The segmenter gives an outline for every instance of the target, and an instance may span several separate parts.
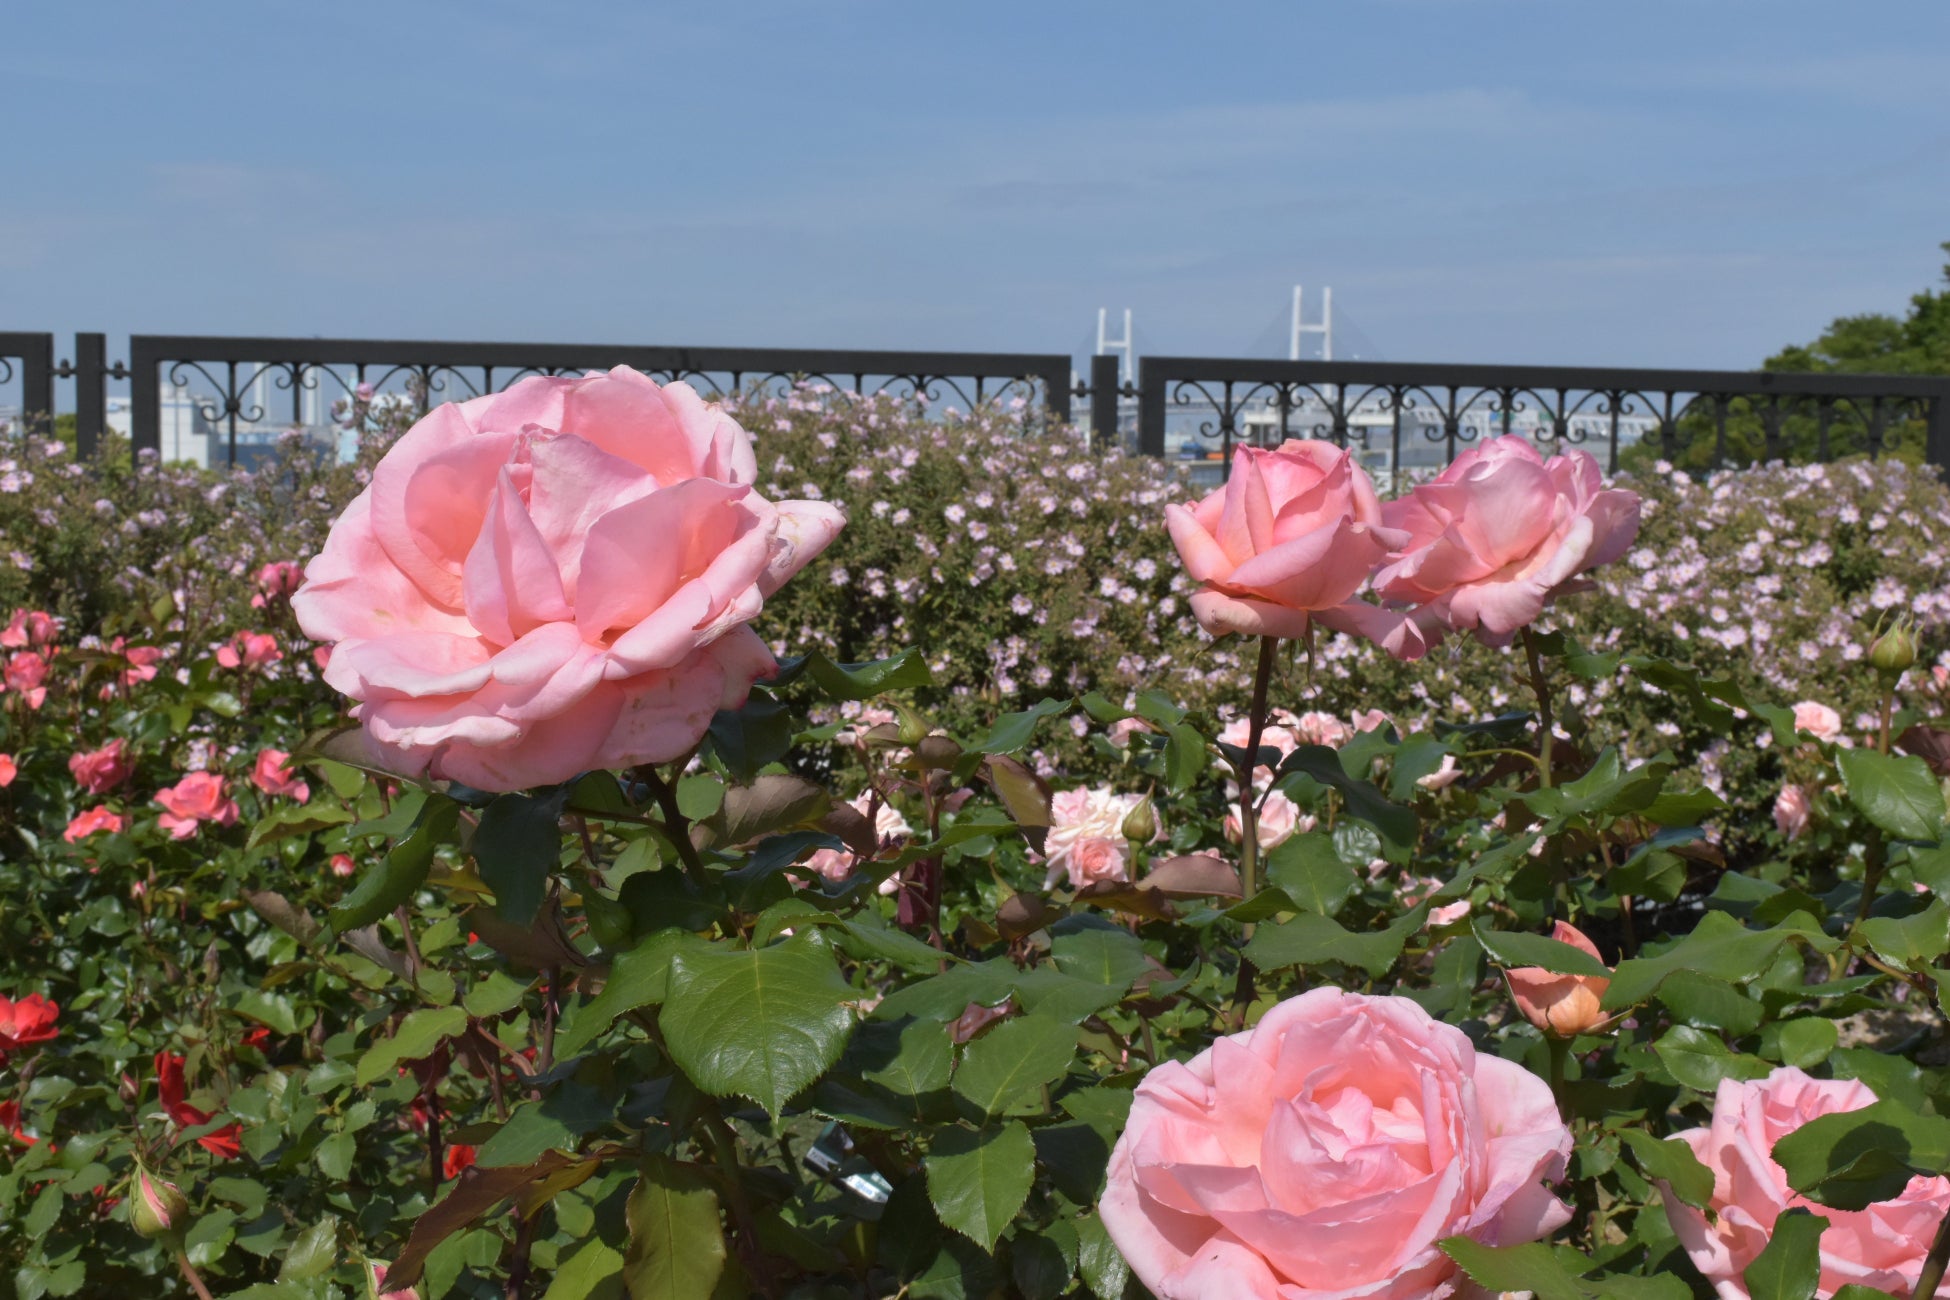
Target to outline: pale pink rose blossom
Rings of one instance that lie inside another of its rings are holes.
[[[843,849],[821,848],[813,853],[799,866],[831,883],[841,883],[855,870],[858,860],[851,852]],[[911,827],[899,810],[885,800],[879,800],[873,815],[876,840],[882,848],[898,845],[912,835]],[[848,803],[864,817],[875,798],[870,790],[857,796]],[[881,895],[891,895],[899,890],[899,875],[895,874],[882,881],[877,889]]]
[[[252,598],[251,603],[254,608],[264,608],[277,601],[287,600],[301,585],[303,578],[303,566],[286,560],[264,564],[254,577],[258,592]]]
[[[1099,879],[1130,879],[1126,854],[1129,846],[1122,833],[1122,822],[1141,800],[1141,795],[1117,795],[1105,789],[1081,788],[1057,792],[1051,800],[1051,824],[1045,839],[1044,853],[1047,861],[1046,889],[1067,878],[1072,888],[1080,889]]]
[[[301,804],[308,801],[310,791],[307,783],[292,770],[288,770],[290,754],[272,747],[259,751],[250,778],[254,786],[266,794],[292,798]]]
[[[72,775],[84,792],[93,795],[106,794],[128,781],[134,772],[134,763],[127,751],[127,741],[117,737],[101,748],[71,755],[68,764]]]
[[[1131,735],[1141,733],[1151,733],[1156,730],[1151,724],[1140,718],[1134,717],[1127,717],[1112,723],[1107,732],[1108,743],[1120,750],[1128,747]]]
[[[1784,786],[1777,795],[1773,805],[1773,816],[1778,832],[1789,841],[1793,841],[1806,831],[1810,821],[1811,807],[1808,792],[1803,786],[1789,784]]]
[[[1370,709],[1363,712],[1355,714],[1351,721],[1356,732],[1365,732],[1384,729],[1393,725],[1393,720],[1381,709]]]
[[[208,821],[227,827],[238,820],[240,810],[234,800],[229,798],[223,778],[215,773],[201,771],[188,773],[176,785],[158,790],[154,800],[165,808],[157,823],[175,839],[184,839],[194,834],[201,822]]]
[[[1416,779],[1416,785],[1425,791],[1438,792],[1446,788],[1462,775],[1453,754],[1445,754],[1438,769]]]
[[[1913,1291],[1936,1229],[1950,1209],[1950,1178],[1913,1176],[1898,1197],[1854,1212],[1816,1205],[1789,1190],[1786,1174],[1771,1155],[1775,1142],[1815,1118],[1864,1108],[1878,1099],[1871,1089],[1859,1080],[1819,1080],[1794,1067],[1780,1067],[1758,1081],[1722,1080],[1717,1087],[1710,1125],[1677,1133],[1713,1175],[1712,1219],[1670,1194],[1663,1196],[1667,1217],[1692,1261],[1723,1300],[1748,1300],[1743,1273],[1769,1241],[1777,1216],[1791,1207],[1804,1207],[1830,1220],[1820,1239],[1819,1296],[1827,1297],[1849,1283],[1906,1296]]]
[[[1257,822],[1257,845],[1262,854],[1282,843],[1296,833],[1307,834],[1315,828],[1318,820],[1311,814],[1305,813],[1281,792],[1276,790],[1264,793]],[[1223,831],[1229,842],[1237,843],[1241,841],[1243,821],[1235,787],[1229,787],[1235,797],[1224,818]]]
[[[269,633],[240,631],[216,651],[217,662],[224,668],[258,672],[283,658],[275,636]]]
[[[1227,483],[1194,505],[1167,504],[1166,522],[1188,576],[1201,586],[1189,601],[1193,615],[1208,633],[1303,638],[1313,623],[1374,637],[1405,658],[1419,657],[1424,645],[1414,626],[1401,617],[1354,599],[1374,566],[1408,536],[1383,522],[1383,510],[1365,473],[1346,450],[1322,440],[1290,440],[1273,449],[1238,447]]]
[[[1560,594],[1589,589],[1594,584],[1578,576],[1624,555],[1638,534],[1640,498],[1629,490],[1605,488],[1597,462],[1587,453],[1575,450],[1546,460],[1524,439],[1508,434],[1467,450],[1435,478],[1382,507],[1386,527],[1406,534],[1374,574],[1374,589],[1385,601],[1415,607],[1411,620],[1431,642],[1447,630],[1475,633],[1485,644],[1503,646]]]
[[[1354,735],[1354,730],[1341,720],[1333,715],[1317,711],[1309,711],[1298,718],[1297,735],[1301,744],[1321,745],[1337,749]]]
[[[1277,1297],[1281,1300],[1436,1300],[1468,1292],[1469,1283],[1438,1242],[1455,1234],[1503,1246],[1544,1239],[1572,1216],[1546,1185],[1561,1178],[1573,1144],[1546,1084],[1520,1066],[1476,1049],[1462,1031],[1439,1022],[1408,998],[1365,996],[1323,986],[1276,1005],[1249,1031],[1222,1038],[1188,1062],[1166,1061],[1151,1069],[1137,1088],[1128,1122],[1112,1153],[1099,1210],[1103,1224],[1138,1278],[1160,1300]]]
[[[1801,701],[1793,707],[1794,723],[1797,730],[1808,733],[1823,742],[1832,742],[1842,734],[1842,719],[1838,712],[1830,706],[1814,701]]]
[[[750,625],[767,598],[832,540],[845,520],[836,507],[813,501],[770,502],[756,491],[757,465],[750,438],[722,408],[705,404],[686,383],[661,387],[634,369],[622,367],[580,379],[530,376],[503,392],[434,409],[394,444],[337,523],[291,604],[308,637],[334,645],[324,679],[352,698],[369,741],[401,768],[498,792],[563,781],[585,770],[670,761],[692,751],[718,710],[742,706],[753,683],[777,671],[771,652]]]

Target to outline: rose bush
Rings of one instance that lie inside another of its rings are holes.
[[[703,722],[694,754],[497,792],[430,773],[415,750],[364,744],[318,676],[323,655],[260,571],[315,555],[362,465],[205,476],[142,465],[70,477],[60,456],[20,453],[34,481],[0,497],[0,529],[33,567],[16,567],[21,686],[0,691],[0,747],[16,769],[0,800],[0,991],[27,1029],[0,1072],[0,1287],[18,1293],[344,1297],[383,1285],[425,1299],[591,1295],[1130,1296],[1170,1291],[1169,1237],[1119,1229],[1120,1206],[1158,1215],[1167,1165],[1234,1280],[1382,1293],[1399,1286],[1666,1300],[1710,1290],[1674,1222],[1713,1211],[1714,1170],[1674,1135],[1711,1124],[1720,1085],[1793,1067],[1885,1100],[1810,1121],[1773,1152],[1785,1188],[1845,1230],[1833,1242],[1788,1215],[1740,1279],[1753,1295],[1825,1293],[1823,1256],[1864,1238],[1841,1215],[1883,1225],[1936,1138],[1946,848],[1938,773],[1943,690],[1925,658],[1890,677],[1862,660],[1881,585],[1918,593],[1927,653],[1939,649],[1927,578],[1942,489],[1884,467],[1639,480],[1646,526],[1627,555],[1530,628],[1536,664],[1459,639],[1415,665],[1317,628],[1312,650],[1207,642],[1162,515],[1187,494],[1157,466],[1097,455],[995,411],[949,421],[804,391],[740,405],[765,498],[844,498],[849,526],[750,622],[778,669]],[[1350,1223],[1331,1252],[1269,1225],[1293,1200]],[[1571,988],[1580,1017],[1532,1023],[1512,986]],[[1484,1120],[1524,1097],[1536,1163]],[[1806,793],[1806,822],[1790,847],[1769,815],[1784,785]],[[1540,680],[1564,725],[1546,769],[1530,694]],[[144,1181],[180,1189],[160,1236],[138,1214]],[[154,564],[131,574],[101,549],[104,517]],[[188,535],[163,542],[137,516],[180,500]],[[75,760],[114,750],[125,775],[94,793]],[[1393,1027],[1340,1054],[1324,1045],[1346,1021]],[[1795,702],[1833,707],[1834,735],[1796,727]],[[1325,1212],[1325,1179],[1376,1194]],[[1416,1163],[1456,1132],[1454,1175]],[[1776,650],[1732,643],[1736,607]],[[1203,1131],[1225,1137],[1224,1159],[1186,1158]],[[1288,1074],[1250,1092],[1255,1050]],[[1293,1160],[1292,1131],[1334,1158]],[[51,556],[100,556],[78,580]],[[920,649],[858,663],[912,635]]]

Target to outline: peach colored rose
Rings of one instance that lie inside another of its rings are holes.
[[[98,806],[76,815],[63,832],[63,839],[71,844],[98,832],[120,833],[127,828],[127,817],[112,811],[105,806]]]
[[[1046,889],[1066,878],[1077,890],[1099,879],[1129,879],[1124,859],[1129,846],[1122,833],[1123,820],[1140,803],[1140,795],[1118,795],[1107,790],[1081,788],[1057,792],[1051,800],[1051,821],[1043,850],[1047,860]]]
[[[1635,492],[1605,488],[1597,463],[1587,452],[1575,451],[1545,459],[1522,437],[1506,435],[1467,450],[1433,480],[1381,508],[1386,526],[1407,534],[1374,575],[1375,590],[1384,600],[1416,607],[1413,619],[1426,637],[1437,638],[1443,630],[1472,631],[1488,645],[1504,645],[1557,595],[1591,587],[1579,575],[1620,557],[1638,535],[1640,503]]]
[[[1278,1004],[1248,1031],[1221,1039],[1187,1063],[1166,1061],[1146,1074],[1111,1157],[1100,1212],[1103,1224],[1139,1279],[1161,1300],[1267,1297],[1282,1300],[1432,1300],[1463,1292],[1467,1281],[1437,1243],[1454,1234],[1501,1246],[1540,1240],[1572,1215],[1545,1185],[1561,1177],[1573,1142],[1544,1083],[1517,1065],[1474,1049],[1468,1037],[1404,997],[1364,996],[1324,986]]]
[[[291,603],[307,636],[335,644],[324,679],[354,699],[368,738],[398,765],[489,790],[511,790],[566,780],[585,770],[670,761],[693,750],[717,710],[742,705],[752,684],[777,669],[768,648],[748,626],[768,596],[831,541],[844,519],[830,504],[770,501],[756,493],[752,442],[731,417],[680,383],[662,387],[627,366],[577,379],[531,376],[501,393],[435,409],[404,435],[375,468],[371,484],[342,514]]]
[[[1770,1154],[1777,1140],[1820,1116],[1862,1109],[1878,1099],[1868,1086],[1857,1080],[1817,1080],[1795,1067],[1780,1067],[1759,1081],[1722,1080],[1718,1086],[1710,1125],[1676,1134],[1714,1175],[1711,1223],[1703,1212],[1667,1194],[1663,1199],[1671,1226],[1693,1262],[1723,1300],[1748,1300],[1743,1272],[1767,1243],[1778,1214],[1791,1207],[1803,1206],[1830,1220],[1821,1236],[1818,1296],[1826,1297],[1850,1283],[1907,1296],[1912,1292],[1938,1225],[1950,1210],[1950,1178],[1916,1176],[1897,1198],[1851,1212],[1813,1204],[1789,1190],[1785,1173]]]
[[[187,838],[195,833],[199,823],[209,820],[225,827],[234,824],[239,816],[239,807],[228,795],[222,776],[205,771],[188,773],[176,785],[156,791],[155,800],[165,808],[157,823],[177,840]]]
[[[258,753],[250,779],[259,790],[268,795],[290,797],[301,803],[308,801],[310,791],[307,783],[294,772],[288,769],[289,753],[272,748],[266,748]]]
[[[1814,701],[1801,701],[1793,707],[1794,722],[1798,731],[1807,732],[1822,741],[1833,741],[1841,735],[1842,719],[1838,712],[1830,706]]]
[[[1200,625],[1213,636],[1235,633],[1293,638],[1304,636],[1312,622],[1373,637],[1405,658],[1419,657],[1423,647],[1415,628],[1400,616],[1352,599],[1375,566],[1407,536],[1383,524],[1383,512],[1367,476],[1346,450],[1321,440],[1292,440],[1272,449],[1238,447],[1227,483],[1195,505],[1168,504],[1166,522],[1188,575],[1202,586],[1189,603]]]
[[[1606,1019],[1600,1004],[1611,980],[1605,978],[1552,972],[1536,967],[1506,969],[1505,976],[1519,1011],[1536,1027],[1567,1037],[1592,1031]],[[1559,919],[1554,924],[1551,938],[1579,949],[1602,963],[1602,957],[1590,939],[1574,926]]]
[[[106,794],[123,784],[133,775],[134,764],[127,752],[127,742],[121,738],[116,738],[100,749],[73,754],[69,760],[70,771],[85,793],[96,795]]]
[[[1783,787],[1777,795],[1773,808],[1773,816],[1777,829],[1784,838],[1791,841],[1799,837],[1808,827],[1811,810],[1808,792],[1802,786],[1789,784]]]

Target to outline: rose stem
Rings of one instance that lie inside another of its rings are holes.
[[[200,1300],[213,1300],[212,1294],[200,1276],[190,1263],[185,1252],[176,1249],[173,1253],[180,1270]],[[1941,1272],[1941,1265],[1937,1271]]]
[[[1950,1213],[1947,1213],[1940,1225],[1911,1296],[1911,1300],[1931,1300],[1936,1294],[1946,1269],[1946,1262],[1950,1262]]]
[[[1891,738],[1890,734],[1895,693],[1894,689],[1888,689],[1884,692],[1879,715],[1878,746],[1879,752],[1886,755],[1890,752]]]
[[[1258,848],[1257,825],[1259,803],[1253,777],[1267,712],[1267,700],[1278,642],[1276,637],[1262,635],[1255,675],[1245,756],[1242,762],[1235,763],[1241,831],[1241,900],[1251,899],[1257,893],[1258,873]],[[1255,993],[1255,970],[1242,951],[1234,995],[1233,1019],[1235,1031],[1243,1027],[1245,1015]],[[1249,922],[1242,926],[1242,939],[1249,942],[1255,927]]]
[[[1531,684],[1539,705],[1539,724],[1540,738],[1538,762],[1540,787],[1547,789],[1552,787],[1552,755],[1554,728],[1550,694],[1540,649],[1531,629],[1527,625],[1521,633],[1528,661]]]
[[[663,778],[652,765],[644,764],[635,769],[635,775],[649,788],[663,812],[665,828],[695,884],[707,885],[711,878],[689,836],[689,821],[681,811],[674,785]]]

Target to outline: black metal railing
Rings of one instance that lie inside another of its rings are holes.
[[[54,338],[53,333],[0,333],[0,384],[19,383],[20,400],[19,411],[23,417],[51,417],[53,412]]]
[[[1545,445],[1596,444],[1607,469],[1615,473],[1629,448],[1645,448],[1670,461],[1712,468],[1737,460],[1828,459],[1854,453],[1882,456],[1900,439],[1920,442],[1924,460],[1950,470],[1950,378],[1879,375],[1242,360],[1153,356],[1143,360],[1138,383],[1138,451],[1164,456],[1173,414],[1197,426],[1181,441],[1194,459],[1215,452],[1220,476],[1239,442],[1271,443],[1298,436],[1324,438],[1359,450],[1393,471],[1446,464],[1473,442],[1496,433],[1520,431]]]
[[[710,394],[723,395],[815,382],[861,394],[888,392],[934,403],[960,401],[968,408],[1012,394],[1059,423],[1070,420],[1070,359],[1063,355],[389,341],[135,335],[130,339],[130,437],[135,448],[160,448],[166,388],[177,393],[185,414],[226,444],[222,459],[236,463],[240,429],[285,422],[314,423],[306,407],[400,387],[422,409],[441,400],[462,399],[496,391],[528,375],[578,373],[626,364],[663,381],[688,380]]]

